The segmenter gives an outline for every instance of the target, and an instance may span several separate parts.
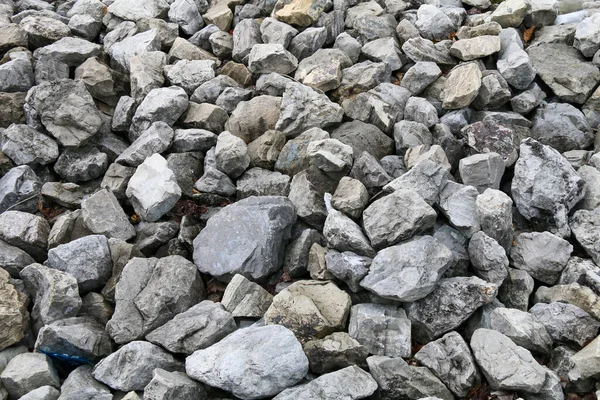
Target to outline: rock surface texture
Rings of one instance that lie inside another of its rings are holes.
[[[580,400],[600,398],[600,0],[0,0],[0,400]]]

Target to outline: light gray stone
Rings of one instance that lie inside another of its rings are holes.
[[[303,349],[309,360],[309,367],[312,372],[319,374],[323,374],[331,372],[347,367],[356,365],[361,366],[366,365],[366,359],[368,355],[368,350],[345,332],[336,332],[321,339],[312,340],[304,344]]]
[[[325,221],[323,229],[323,234],[330,248],[340,251],[351,251],[364,256],[373,257],[375,254],[370,242],[364,234],[359,225],[354,222],[351,218],[336,210],[333,209],[328,211],[328,215]]]
[[[494,239],[507,251],[511,245],[513,237],[512,218],[512,199],[504,193],[498,190],[488,188],[483,193],[478,195],[476,201],[476,210],[481,229],[485,234]]]
[[[207,393],[205,387],[201,384],[189,378],[185,373],[176,371],[171,372],[158,368],[152,372],[152,379],[144,389],[144,398],[150,400],[171,400],[190,398],[201,399],[207,399]]]
[[[392,181],[384,187],[384,191],[390,191],[407,190],[412,191],[419,195],[425,202],[431,206],[439,201],[440,191],[444,188],[448,181],[450,175],[447,169],[440,165],[430,160],[422,160],[414,166],[411,170]]]
[[[325,400],[342,398],[350,400],[361,399],[366,398],[375,392],[377,388],[377,383],[369,373],[356,366],[350,366],[337,371],[322,375],[306,384],[287,389],[282,392],[273,399],[276,400],[309,399],[318,397]]]
[[[11,360],[0,375],[0,380],[11,398],[19,398],[34,390],[44,386],[50,386],[56,388],[60,386],[58,374],[51,362],[48,356],[38,353],[24,353],[18,355]]]
[[[459,109],[470,105],[477,96],[479,92],[481,85],[482,74],[477,64],[473,62],[461,64],[450,71],[445,82],[443,96],[443,108],[448,109]]]
[[[256,318],[261,318],[267,310],[272,302],[273,296],[259,285],[246,279],[243,275],[237,275],[234,276],[227,286],[223,295],[222,302],[223,306],[235,317]]]
[[[80,292],[85,293],[99,289],[103,287],[110,277],[112,272],[112,261],[106,236],[102,235],[89,235],[58,246],[49,250],[48,255],[47,265],[52,268],[69,274],[76,278],[78,283]]]
[[[172,355],[159,347],[150,343],[142,341],[135,341],[125,345],[118,350],[102,360],[94,367],[93,374],[94,378],[113,389],[122,391],[143,390],[148,383],[152,380],[152,374],[155,369],[158,368],[168,371],[179,371],[183,370],[183,366],[181,362],[177,361]]]
[[[225,125],[225,129],[234,135],[239,137],[247,143],[257,140],[268,131],[274,129],[276,123],[280,115],[281,98],[273,96],[262,95],[264,96],[257,96],[252,99],[238,103]]]
[[[58,146],[51,138],[26,125],[17,124],[13,124],[3,131],[1,142],[1,151],[5,154],[17,165],[29,164],[27,165],[38,164],[44,165],[52,162],[58,158]]]
[[[310,164],[327,173],[343,173],[349,171],[352,165],[353,159],[353,151],[352,147],[343,143],[336,139],[324,139],[320,140],[312,141],[308,144],[306,152],[309,159]]]
[[[498,243],[497,241],[487,235],[482,231],[478,231],[471,238],[468,249],[470,258],[476,274],[483,279],[496,284],[500,286],[506,278],[508,274],[509,261],[505,251]]]
[[[95,234],[104,235],[109,238],[115,238],[123,240],[128,240],[135,236],[135,230],[114,194],[105,188],[88,197],[81,204],[83,222],[88,229]]]
[[[273,325],[261,327],[251,327],[239,330],[209,348],[197,351],[186,359],[186,373],[193,378],[214,387],[229,391],[238,397],[250,399],[256,399],[271,396],[299,382],[306,374],[308,370],[308,361],[300,344],[294,336],[292,332],[283,326]],[[237,360],[234,364],[227,360]],[[247,368],[251,364],[253,368]]]
[[[187,95],[192,95],[197,88],[204,83],[215,77],[215,62],[210,60],[179,60],[174,65],[165,67],[165,75],[168,81],[171,85],[178,86],[184,89]]]
[[[167,161],[160,154],[154,154],[146,159],[136,170],[129,182],[127,187],[126,194],[132,203],[137,214],[141,216],[144,220],[152,222],[156,221],[173,208],[181,196],[181,189],[178,184],[173,172],[168,166]]]
[[[552,339],[556,341],[570,344],[574,343],[579,346],[583,346],[596,336],[600,327],[600,323],[580,308],[574,305],[560,302],[553,302],[549,304],[541,303],[535,304],[529,311],[545,327]]]
[[[291,227],[296,221],[296,215],[293,204],[285,197],[268,196],[264,197],[251,197],[240,201],[224,208],[217,214],[210,218],[206,226],[194,240],[194,261],[202,273],[209,273],[220,280],[228,281],[234,275],[239,273],[253,280],[263,279],[280,269],[283,262],[285,242],[290,238]],[[235,237],[231,236],[232,232],[236,232]]]
[[[425,90],[425,88],[437,80],[441,76],[442,72],[435,62],[427,61],[417,61],[404,75],[401,82],[401,86],[407,88],[411,93],[414,96],[418,95]]]
[[[82,365],[71,372],[60,388],[60,400],[74,400],[78,399],[83,400],[112,400],[112,395],[109,388],[105,385],[95,380],[92,374],[93,367],[89,365]]]
[[[441,280],[433,291],[426,297],[408,305],[407,314],[413,325],[413,334],[422,340],[427,339],[432,340],[456,328],[464,322],[480,307],[490,302],[496,297],[497,285],[482,280],[476,277],[456,277]]]
[[[146,130],[124,151],[123,151],[115,161],[119,164],[136,167],[142,164],[146,159],[154,154],[161,153],[165,151],[170,146],[174,136],[174,130],[166,123],[161,121],[154,123]]]
[[[532,119],[531,136],[539,142],[552,147],[562,153],[567,151],[574,150],[585,149],[591,146],[595,137],[583,113],[573,106],[566,103],[551,103],[543,107],[538,107]]]
[[[417,193],[409,190],[399,189],[384,197],[372,203],[363,213],[363,221],[365,230],[374,247],[379,248],[386,247],[407,239],[416,234],[422,233],[433,227],[437,214]]]
[[[67,149],[63,151],[54,164],[54,171],[64,180],[71,182],[81,182],[93,180],[103,175],[108,166],[108,157],[105,153],[101,152],[95,147],[83,147],[76,149]]]
[[[480,226],[475,205],[477,197],[479,193],[475,187],[462,185],[452,182],[448,182],[444,188],[440,192],[438,205],[444,215],[447,217],[450,224],[460,231],[465,237],[469,238],[480,230]]]
[[[46,259],[49,233],[50,233],[50,225],[43,217],[19,211],[4,211],[0,216],[0,239],[11,245],[19,248],[25,251],[37,261],[42,261]]]
[[[161,346],[171,352],[189,355],[197,350],[206,348],[218,342],[225,337],[236,330],[236,325],[232,315],[219,303],[215,303],[209,300],[204,300],[185,311],[176,315],[173,319],[161,326],[146,335],[146,339],[151,342]]]
[[[460,176],[464,184],[474,186],[482,193],[489,188],[498,190],[505,170],[505,163],[500,155],[492,152],[493,153],[478,154],[461,159],[459,163],[459,168]]]
[[[502,285],[499,289],[498,296],[499,300],[508,307],[524,311],[528,311],[529,300],[534,288],[534,280],[526,271],[513,268],[508,268],[508,274]]]
[[[35,173],[29,166],[24,165],[12,168],[4,175],[0,179],[0,211],[5,212],[11,210],[29,212],[35,212],[42,186],[42,182]]]
[[[171,127],[186,110],[189,104],[187,95],[184,89],[177,86],[170,86],[172,87],[158,88],[150,90],[137,109],[133,117],[130,129],[130,140],[136,140],[148,129],[155,123],[160,121]]]
[[[415,358],[423,365],[429,368],[456,396],[461,397],[466,396],[472,388],[478,385],[481,381],[481,377],[472,354],[468,345],[462,337],[457,332],[450,332],[439,339],[431,342],[422,347],[415,355]]]
[[[366,188],[359,180],[348,177],[343,177],[339,183],[332,198],[332,206],[336,209],[355,219],[361,218],[360,217],[369,200],[369,196]]]
[[[10,274],[14,278],[18,278],[21,270],[25,267],[35,262],[33,258],[24,251],[14,246],[8,244],[2,240],[0,240],[0,267]]]
[[[577,49],[586,57],[591,58],[600,48],[600,15],[592,14],[579,23],[575,32],[573,47]]]
[[[373,260],[368,275],[361,281],[361,286],[373,292],[382,297],[404,302],[412,302],[424,298],[434,290],[438,281],[454,261],[451,251],[444,245],[436,239],[430,236],[424,236],[417,239],[381,250]]]
[[[240,176],[250,164],[250,159],[248,155],[248,148],[244,141],[238,137],[226,131],[218,136],[215,150],[216,164],[216,168],[223,172],[234,179]]]
[[[281,74],[289,74],[297,68],[298,64],[298,60],[293,54],[286,50],[282,44],[257,44],[252,47],[250,54],[249,52],[248,67],[253,74],[266,74],[274,72]]]
[[[388,305],[368,303],[354,305],[351,309],[348,331],[349,335],[367,349],[369,354],[393,357],[409,357],[411,353],[411,323],[403,309],[393,305]]]
[[[505,335],[509,338],[516,344],[525,348],[536,354],[548,354],[552,346],[552,339],[548,333],[544,325],[539,322],[535,316],[525,311],[508,308],[497,308],[490,313],[490,329],[493,329]]]
[[[510,255],[515,268],[525,270],[533,277],[544,283],[551,285],[557,281],[562,271],[565,267],[573,250],[573,246],[567,241],[559,237],[548,232],[532,232],[530,233],[522,233],[516,237],[516,243],[510,251]]]
[[[600,264],[600,252],[597,246],[597,236],[599,228],[600,212],[598,209],[592,211],[580,210],[575,213],[571,219],[570,226],[576,240],[592,258],[596,264]]]
[[[484,375],[492,388],[503,390],[516,390],[534,393],[540,392],[545,380],[546,372],[542,366],[534,359],[529,351],[517,345],[508,337],[497,331],[489,329],[478,329],[474,333],[470,343],[475,358]],[[506,362],[500,363],[496,361],[501,357]]]

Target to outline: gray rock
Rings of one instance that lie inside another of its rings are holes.
[[[234,135],[243,139],[245,143],[249,143],[258,139],[266,132],[273,129],[280,115],[281,98],[270,96],[257,96],[250,100],[240,102],[232,113],[225,125],[225,129]]]
[[[165,53],[158,51],[148,51],[129,58],[131,92],[131,96],[139,105],[152,90],[160,88],[163,84],[165,80],[163,72],[166,64],[167,58]],[[165,93],[164,91],[158,93]]]
[[[570,283],[572,284],[561,285],[557,285],[550,287],[541,286],[535,293],[534,298],[534,303],[542,302],[546,303],[557,302],[555,301],[571,304],[577,306],[597,319],[600,314],[600,305],[598,296],[588,287],[579,285],[578,283]]]
[[[343,177],[339,183],[332,198],[332,206],[336,209],[355,219],[361,218],[360,217],[369,200],[369,196],[366,188],[359,180],[348,177]]]
[[[224,309],[223,305],[206,300],[197,304],[185,311],[176,315],[173,319],[161,326],[146,335],[146,340],[163,347],[169,351],[175,353],[180,353],[189,355],[197,350],[206,348],[218,342],[225,337],[236,330],[236,325],[232,315]]]
[[[228,114],[225,110],[218,106],[206,103],[201,104],[197,104],[193,102],[190,102],[187,110],[183,115],[180,121],[182,126],[185,128],[193,128],[204,129],[215,133],[224,131],[224,126],[228,118]]]
[[[71,212],[66,212],[58,216],[48,236],[47,243],[47,248],[53,248],[61,244],[69,243],[70,241],[87,236],[92,234],[83,222],[82,214],[81,210],[76,210]]]
[[[598,27],[600,24],[600,17],[594,14],[592,14],[579,23],[575,32],[573,47],[577,49],[586,57],[591,58],[600,48],[600,30]]]
[[[353,159],[353,151],[352,147],[343,143],[336,139],[324,139],[310,142],[307,147],[306,153],[309,159],[310,164],[313,165],[326,173],[343,173],[349,171],[352,165]]]
[[[102,53],[102,46],[80,38],[67,36],[49,45],[39,49],[36,52],[37,58],[46,61],[54,60],[60,64],[74,67],[78,66],[87,60],[88,58],[98,56]]]
[[[465,61],[469,61],[488,56],[500,51],[501,45],[499,36],[485,35],[475,37],[456,41],[452,46],[450,50],[451,55]]]
[[[527,349],[537,354],[548,354],[552,346],[552,339],[544,326],[537,320],[535,316],[527,312],[515,309],[507,308],[497,308],[490,313],[490,328],[495,330],[509,337],[514,343]]]
[[[226,174],[213,167],[209,167],[205,169],[203,176],[194,183],[194,188],[200,192],[205,193],[211,193],[223,196],[232,196],[236,194],[237,189],[233,182]]]
[[[210,24],[214,24],[225,31],[228,31],[231,25],[233,14],[229,8],[226,4],[218,4],[206,10],[208,11],[203,15],[203,19]]]
[[[478,95],[472,104],[477,110],[494,109],[501,107],[510,100],[512,94],[508,84],[504,77],[498,71],[483,71],[482,83]]]
[[[129,130],[131,123],[133,117],[136,109],[135,99],[131,97],[127,96],[121,96],[115,108],[111,123],[111,130],[118,132],[126,132]]]
[[[283,261],[285,243],[290,237],[291,226],[296,222],[296,215],[292,203],[284,197],[251,197],[240,201],[224,208],[217,214],[209,219],[207,225],[194,240],[194,261],[202,273],[209,273],[221,280],[229,281],[233,275],[238,273],[254,280],[263,279],[281,268]],[[236,238],[231,237],[231,232],[236,232]],[[229,250],[223,252],[224,247]]]
[[[451,251],[444,245],[436,239],[430,236],[425,236],[408,242],[381,250],[373,260],[368,275],[361,281],[361,286],[373,292],[382,297],[404,302],[412,302],[423,298],[434,290],[438,281],[454,261]]]
[[[152,258],[148,259],[134,258],[127,263],[117,284],[115,295],[115,313],[107,325],[107,333],[119,344],[139,339],[149,332],[171,320],[177,314],[185,311],[200,301],[204,296],[204,289],[202,280],[193,264],[180,256],[170,256],[160,259]]]
[[[570,361],[574,364],[572,370],[567,374],[570,381],[584,380],[590,378],[595,378],[598,376],[598,372],[600,368],[598,354],[598,342],[600,341],[597,337],[585,347],[570,358]]]
[[[459,109],[470,105],[477,96],[479,92],[481,85],[482,74],[477,64],[473,62],[461,64],[450,71],[445,82],[443,96],[443,108],[448,109]]]
[[[126,199],[126,189],[129,181],[135,172],[135,168],[113,163],[108,168],[101,182],[100,186],[107,189],[112,192],[115,197],[120,200]],[[101,195],[98,197],[105,197]]]
[[[10,169],[5,175],[0,178],[0,211],[5,212],[8,210],[13,210],[30,212],[34,212],[36,208],[42,186],[42,182],[30,167],[25,165],[16,167]]]
[[[387,64],[380,62],[364,61],[342,70],[342,79],[340,83],[340,87],[334,92],[334,95],[341,98],[347,98],[351,97],[356,93],[367,91],[376,87],[383,82],[389,82],[391,71]]]
[[[474,359],[469,347],[463,338],[456,332],[450,332],[439,339],[431,342],[422,347],[415,355],[415,358],[423,365],[427,367],[458,397],[466,396],[470,391],[474,387],[480,383],[481,378]]]
[[[439,121],[438,114],[434,106],[424,98],[418,97],[410,97],[406,103],[404,114],[405,121],[412,121],[420,123],[429,128],[438,123]]]
[[[411,323],[408,319],[405,312],[402,308],[392,305],[387,305],[370,303],[356,304],[351,309],[348,331],[349,335],[367,349],[368,353],[371,354],[392,357],[409,357],[411,353]]]
[[[321,90],[325,92],[335,89],[341,84],[341,73],[342,69],[351,66],[352,62],[344,52],[338,49],[319,49],[312,55],[302,60],[299,64],[295,74],[295,79],[313,88]]]
[[[516,132],[507,126],[494,120],[484,118],[484,120],[476,122],[462,128],[460,133],[462,137],[466,137],[466,144],[478,153],[496,153],[500,155],[507,166],[511,166],[518,159],[518,141]]]
[[[597,247],[597,241],[596,236],[598,233],[598,222],[600,219],[600,212],[596,209],[592,211],[580,210],[575,213],[571,219],[570,226],[576,240],[592,258],[596,264],[600,264],[600,253]]]
[[[278,324],[290,329],[302,343],[315,338],[321,338],[335,331],[341,330],[346,324],[351,304],[350,296],[330,281],[308,280],[296,281],[284,289],[275,296],[271,305],[263,317],[266,325]]]
[[[223,295],[222,302],[224,308],[231,312],[232,316],[236,317],[255,318],[261,318],[267,310],[272,302],[273,296],[260,286],[250,281],[240,274],[234,276],[227,286]]]
[[[158,400],[172,400],[188,398],[207,399],[206,389],[203,385],[191,379],[184,372],[171,372],[156,368],[152,374],[152,379],[144,389],[144,398]]]
[[[120,164],[136,167],[142,164],[146,159],[154,154],[163,152],[170,146],[174,136],[174,130],[166,123],[161,121],[154,123],[146,130],[124,151],[123,151],[115,161]]]
[[[237,198],[240,199],[246,198],[252,196],[287,196],[290,188],[290,177],[281,173],[258,168],[252,168],[245,172],[237,181]]]
[[[178,361],[169,353],[157,346],[147,342],[139,341],[135,341],[125,345],[118,350],[102,360],[94,367],[93,374],[94,378],[113,389],[122,391],[143,390],[148,383],[152,380],[152,372],[157,368],[169,371],[181,371],[183,367],[182,363]]]
[[[69,208],[76,208],[80,206],[84,197],[88,196],[88,187],[83,187],[73,183],[47,182],[42,187],[41,195],[59,205]]]
[[[588,165],[585,165],[578,168],[577,172],[585,182],[586,189],[584,197],[579,204],[580,209],[592,210],[600,205],[600,193],[598,184],[600,181],[600,170]]]
[[[260,30],[263,43],[280,44],[286,49],[294,36],[298,34],[298,30],[287,24],[271,17],[266,17],[260,25]]]
[[[573,250],[573,246],[567,241],[548,232],[533,232],[529,233],[522,233],[516,237],[516,243],[510,251],[510,255],[515,268],[525,270],[533,277],[544,283],[552,285],[557,281],[562,271],[565,267]],[[549,253],[548,249],[553,249]]]
[[[399,69],[404,65],[402,54],[399,46],[396,40],[392,37],[387,37],[385,38],[380,38],[369,42],[364,45],[361,50],[362,54],[372,61],[378,62],[382,62],[388,65],[392,72]]]
[[[393,153],[394,143],[393,139],[389,137],[383,132],[375,126],[358,120],[353,120],[355,121],[342,123],[340,126],[332,131],[331,137],[340,141],[353,147],[355,154],[360,156],[363,152],[367,152],[377,159]]]
[[[77,280],[70,274],[38,264],[31,264],[21,271],[20,276],[24,283],[26,288],[35,298],[33,309],[31,313],[34,331],[38,331],[42,327],[60,319],[72,317],[76,316],[81,306],[82,302],[78,291]]]
[[[316,127],[323,128],[342,121],[343,111],[340,106],[330,101],[324,94],[320,94],[314,90],[306,86],[295,83],[289,83],[286,87],[281,104],[281,111],[279,119],[276,124],[275,129],[284,133],[289,137],[294,137],[310,128]]]
[[[528,48],[528,53],[535,69],[540,77],[552,90],[561,100],[579,104],[583,104],[590,96],[600,80],[600,72],[597,67],[587,62],[578,50],[567,45],[563,44],[542,44]],[[566,71],[583,77],[583,79],[571,82],[567,78]]]
[[[310,249],[314,243],[325,245],[325,239],[319,231],[307,228],[302,230],[298,237],[295,239],[286,247],[283,266],[284,271],[288,272],[291,278],[298,278],[307,274],[308,270],[308,261]]]
[[[82,365],[71,372],[62,385],[59,400],[74,400],[78,399],[85,400],[112,400],[112,395],[109,388],[105,385],[95,380],[92,374],[93,367],[89,365]]]
[[[327,216],[323,229],[323,234],[330,248],[340,251],[351,251],[364,256],[373,257],[375,254],[370,242],[364,234],[359,225],[355,223],[352,219],[340,212],[332,209]]]
[[[182,0],[175,0],[170,6],[168,14],[169,20],[178,24],[182,32],[187,35],[192,35],[202,28],[204,24],[198,8],[194,1]]]
[[[107,238],[102,235],[91,235],[77,239],[66,244],[62,244],[48,251],[48,256],[47,265],[52,268],[68,273],[76,278],[79,286],[80,292],[84,293],[100,289],[107,281],[110,277],[112,272],[112,261]]]
[[[136,234],[135,245],[138,250],[147,256],[151,255],[161,246],[165,244],[170,240],[177,236],[178,226],[175,221],[158,222],[154,223],[141,221],[136,227]]]
[[[418,338],[432,340],[456,328],[468,319],[478,308],[494,299],[497,291],[497,285],[487,282],[475,277],[455,277],[441,280],[436,288],[426,297],[411,303],[408,307],[407,314],[413,325],[413,332]]]
[[[256,44],[260,44],[262,40],[261,36],[260,27],[256,19],[244,19],[237,24],[233,33],[233,47],[232,56],[233,60],[238,62],[247,63],[252,47]]]
[[[502,31],[500,35],[501,41],[501,49],[498,58],[497,67],[499,73],[503,76],[507,83],[517,89],[526,89],[533,81],[536,75],[537,66],[528,53],[523,50],[523,45],[520,36],[516,30],[510,28]]]
[[[116,197],[108,190],[104,189],[99,191],[87,198],[81,203],[82,217],[85,225],[91,232],[111,238],[115,238],[123,240],[128,240],[135,236],[135,230],[129,221],[127,216],[121,207]]]
[[[19,26],[27,33],[29,45],[33,48],[43,47],[70,35],[71,32],[68,26],[64,23],[57,19],[41,15],[30,15],[19,21]]]
[[[232,178],[238,178],[246,169],[250,163],[247,146],[243,140],[238,137],[233,135],[225,130],[218,137],[215,151],[216,163],[216,168],[223,172]]]
[[[17,165],[30,164],[39,164],[44,165],[52,162],[58,158],[58,146],[51,138],[25,125],[13,124],[3,132],[1,141],[2,151],[5,154]]]
[[[217,137],[214,133],[201,129],[175,129],[173,141],[170,149],[174,152],[189,152],[200,151],[204,152],[216,145]]]
[[[546,329],[553,340],[569,344],[574,343],[582,347],[597,335],[600,323],[580,308],[574,305],[560,302],[554,302],[549,304],[541,303],[536,304],[529,310]]]
[[[533,393],[539,392],[544,384],[546,372],[542,366],[534,359],[529,351],[517,345],[506,336],[497,331],[488,329],[478,329],[474,333],[470,343],[476,360],[484,375],[492,388],[502,390],[516,390]],[[496,361],[501,357],[506,362],[500,363]]]
[[[576,108],[569,104],[563,103],[551,103],[543,107],[537,109],[532,119],[531,136],[539,142],[552,147],[562,153],[567,151],[587,148],[592,145],[594,138],[592,131],[584,115]]]
[[[529,113],[536,107],[541,104],[546,97],[545,93],[536,83],[532,83],[526,90],[515,96],[510,99],[512,110],[524,115]]]
[[[451,33],[455,31],[457,27],[449,15],[443,12],[441,8],[431,4],[422,4],[417,11],[417,19],[415,23],[416,27],[424,38],[432,40],[443,40],[448,38]]]
[[[418,163],[408,172],[392,181],[384,187],[384,191],[388,191],[407,190],[412,191],[419,195],[427,204],[432,205],[438,203],[440,192],[448,182],[449,174],[448,170],[442,166],[430,160],[423,160]]]
[[[132,203],[137,214],[141,216],[144,220],[152,222],[156,221],[173,208],[181,196],[181,189],[178,184],[172,170],[168,168],[167,161],[163,157],[158,154],[154,154],[146,159],[136,170],[129,182],[127,187],[126,194]]]
[[[501,191],[493,189],[486,189],[483,193],[478,196],[476,200],[476,210],[481,229],[485,234],[494,239],[507,251],[512,243],[513,234],[512,221],[512,201],[510,197]]]
[[[334,179],[315,167],[310,167],[293,177],[290,186],[289,198],[296,210],[296,214],[303,220],[310,225],[321,230],[327,217],[327,211],[324,200],[324,194],[333,192],[337,184],[337,179]]]
[[[508,274],[502,285],[499,289],[498,295],[498,299],[508,307],[524,311],[528,311],[529,299],[534,289],[534,280],[526,271],[512,268],[508,268]]]
[[[416,234],[422,233],[433,227],[437,214],[418,194],[412,191],[400,189],[372,203],[363,213],[363,221],[365,230],[374,247],[379,248],[386,247],[407,239]],[[411,210],[407,214],[405,210]]]
[[[279,44],[257,44],[253,46],[248,58],[248,67],[251,72],[255,74],[265,74],[275,72],[281,74],[289,74],[297,68],[298,64],[297,58],[291,53],[287,51],[283,45]]]
[[[84,147],[72,150],[66,149],[58,158],[54,166],[54,171],[63,179],[70,182],[79,182],[92,180],[102,176],[108,166],[108,156],[104,153],[100,152],[96,147]]]
[[[82,359],[91,362],[95,362],[108,355],[113,351],[111,339],[104,334],[104,327],[94,319],[87,317],[78,317],[59,320],[45,326],[39,331],[35,346],[37,351],[46,354],[59,354],[76,359]]]
[[[465,237],[469,238],[480,229],[480,226],[476,211],[476,199],[479,193],[475,187],[462,185],[452,182],[448,182],[442,191],[440,191],[438,204],[440,209],[447,218],[451,225],[460,231]]]
[[[301,32],[292,39],[288,48],[289,52],[295,56],[298,61],[300,61],[310,56],[323,46],[327,40],[327,31],[325,27],[309,27]]]
[[[500,184],[505,168],[505,163],[499,154],[493,153],[478,154],[461,159],[459,165],[459,170],[461,178],[464,184],[474,186],[482,193],[487,189],[499,189]]]
[[[51,386],[45,385],[47,386],[42,386],[36,389],[31,391],[27,394],[19,398],[19,400],[23,399],[24,400],[55,400],[59,398],[60,394],[58,390]]]
[[[35,262],[33,258],[24,251],[14,246],[12,246],[1,240],[0,241],[0,267],[10,274],[14,278],[18,278],[21,270],[25,267]]]
[[[456,61],[449,53],[449,49],[445,49],[440,46],[439,48],[430,40],[419,37],[414,37],[405,41],[401,48],[406,55],[406,56],[414,62],[425,61],[430,62],[434,62],[437,64],[445,66],[452,66],[456,65]]]
[[[347,367],[355,365],[362,366],[366,365],[366,359],[368,355],[368,350],[357,341],[349,336],[347,332],[336,332],[324,338],[312,340],[308,342],[304,345],[304,351],[308,358],[310,370],[315,373],[320,374],[328,373],[334,371]]]
[[[557,284],[563,285],[573,283],[579,283],[585,286],[588,282],[588,278],[596,274],[600,268],[590,259],[584,259],[579,257],[573,256],[569,260],[558,281]]]
[[[435,238],[451,250],[454,261],[454,264],[446,271],[446,277],[459,276],[463,273],[460,271],[466,271],[469,265],[470,261],[467,249],[468,239],[457,230],[449,225],[443,225],[434,231],[433,237]]]
[[[138,21],[145,18],[155,18],[165,16],[168,10],[168,3],[161,0],[153,0],[147,3],[139,0],[135,0],[130,2],[122,0],[117,0],[112,3],[107,11],[117,17],[124,20]]]
[[[252,90],[233,87],[229,87],[224,90],[219,96],[216,101],[216,105],[222,108],[226,111],[230,113],[234,111],[239,103],[246,101],[251,99],[253,93]]]
[[[410,365],[401,358],[392,358],[381,356],[372,356],[367,359],[370,372],[373,377],[377,382],[379,387],[378,392],[378,396],[383,400],[389,400],[401,398],[413,399],[434,398],[439,398],[445,400],[450,400],[454,398],[452,394],[440,380],[428,369],[424,367],[418,367]]]
[[[468,249],[470,258],[476,274],[483,279],[496,284],[500,286],[506,278],[508,274],[508,270],[509,260],[503,247],[499,245],[497,241],[487,235],[482,230],[474,234],[471,238]]]
[[[187,94],[182,88],[175,86],[152,89],[146,96],[138,107],[132,120],[130,131],[130,138],[132,141],[137,139],[148,129],[155,123],[159,121],[164,122],[167,126],[172,126],[186,110],[189,104]]]
[[[291,388],[285,390],[275,397],[274,400],[289,400],[301,398],[308,398],[335,399],[344,398],[350,400],[367,398],[377,390],[377,382],[373,379],[369,373],[356,366],[351,366],[321,376],[308,383]]]
[[[35,353],[24,353],[16,356],[10,361],[4,370],[0,375],[0,380],[11,398],[19,398],[34,390],[44,386],[60,387],[60,383],[57,371],[52,364],[49,357],[43,354]]]
[[[104,122],[94,104],[93,99],[81,81],[74,81],[65,79],[43,83],[35,88],[33,95],[33,106],[43,125],[47,130],[63,147],[79,147],[87,141],[99,131]]]
[[[282,96],[285,91],[286,84],[293,82],[291,78],[275,73],[268,74],[262,75],[256,80],[256,90],[258,94],[261,94],[273,96]]]
[[[157,29],[152,29],[145,32],[134,34],[133,36],[127,37],[111,46],[107,51],[111,58],[111,67],[116,70],[125,73],[130,72],[130,65],[129,60],[133,57],[148,52],[159,51],[161,47],[161,44]]]
[[[178,86],[184,89],[187,95],[192,95],[197,88],[204,83],[215,77],[215,62],[211,60],[179,60],[174,65],[165,67],[165,75],[168,81],[171,85]]]
[[[378,192],[380,188],[390,182],[391,178],[379,163],[376,158],[367,151],[363,151],[359,156],[355,158],[353,167],[350,173],[350,177],[359,181],[366,187],[369,193],[374,193]]]
[[[442,72],[435,62],[427,61],[417,61],[404,75],[401,82],[401,86],[409,90],[413,96],[419,95],[422,92],[431,84],[437,80],[441,76]]]
[[[12,211],[4,211],[0,216],[0,239],[11,245],[19,248],[25,251],[37,261],[42,261],[46,259],[46,255],[48,243],[48,238],[50,231],[50,227],[47,221],[42,217],[24,212],[10,210]]]
[[[276,325],[270,326],[254,327],[238,330],[216,344],[206,349],[197,351],[186,359],[186,373],[191,377],[211,386],[230,391],[236,396],[251,399],[255,399],[273,395],[288,387],[295,385],[305,376],[308,370],[308,361],[300,344],[291,331],[284,327]],[[237,360],[236,364],[231,364],[225,360]],[[251,364],[252,368],[246,368]]]

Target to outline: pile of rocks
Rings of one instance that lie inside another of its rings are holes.
[[[600,375],[600,117],[600,1],[544,0],[369,0],[0,0],[0,400],[221,399],[496,399],[556,400],[594,397]]]

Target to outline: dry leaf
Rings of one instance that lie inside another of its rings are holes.
[[[528,29],[525,30],[523,34],[523,38],[525,42],[529,42],[532,38],[535,28],[535,26],[533,26]]]

